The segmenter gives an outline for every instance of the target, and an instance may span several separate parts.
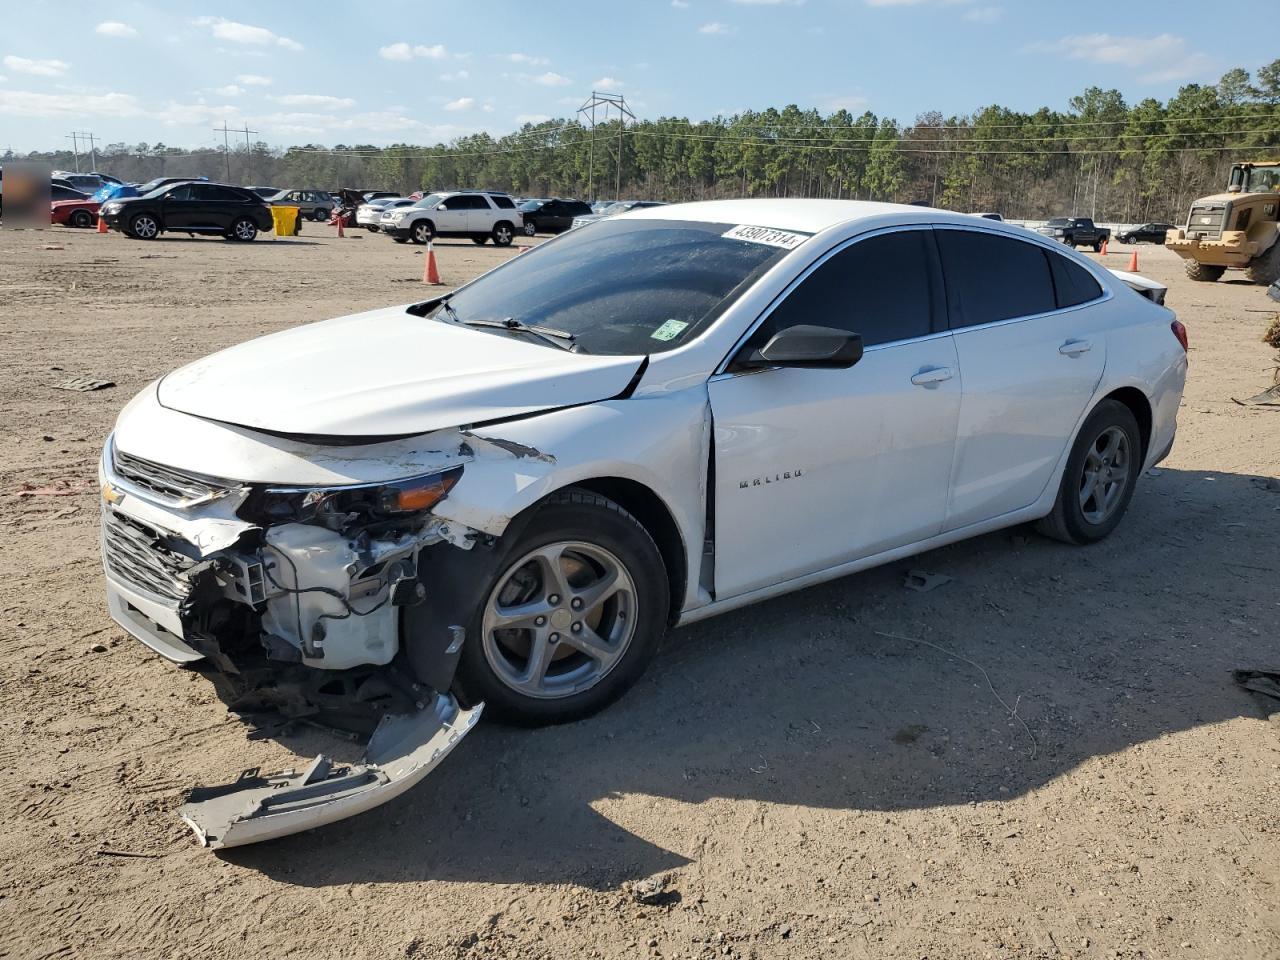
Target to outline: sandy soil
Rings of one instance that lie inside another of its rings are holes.
[[[1020,529],[985,537],[678,631],[643,682],[618,705],[588,722],[530,733],[483,724],[426,783],[368,817],[219,857],[199,848],[173,814],[191,784],[225,782],[250,765],[274,770],[334,744],[315,730],[276,741],[250,741],[201,679],[174,669],[112,626],[104,610],[96,537],[95,457],[119,407],[151,378],[210,351],[281,327],[421,296],[422,251],[370,236],[340,241],[311,224],[300,241],[238,245],[207,239],[141,242],[68,230],[0,234],[0,603],[0,957],[543,957],[1280,958],[1280,725],[1230,681],[1233,667],[1280,666],[1276,628],[1280,618],[1280,411],[1234,405],[1270,383],[1270,353],[1258,340],[1273,312],[1262,290],[1240,282],[1193,285],[1165,250],[1141,246],[1142,271],[1163,281],[1192,335],[1191,374],[1174,455],[1140,486],[1127,520],[1110,540],[1089,550],[1066,547]],[[439,246],[441,272],[455,282],[513,254],[463,243]],[[908,566],[955,577],[928,595],[902,589]],[[78,394],[52,388],[74,375],[115,380],[114,389]],[[649,877],[663,886],[646,904],[633,885]]]

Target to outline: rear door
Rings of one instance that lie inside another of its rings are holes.
[[[763,320],[742,349],[759,348],[777,331],[796,324],[819,324],[861,333],[865,356],[849,370],[780,368],[717,374],[708,384],[714,426],[715,590],[721,600],[937,535],[944,520],[961,401],[960,376],[951,334],[945,330],[942,289],[931,229],[914,228],[878,233],[841,246],[808,271]]]
[[[1056,250],[1029,240],[971,229],[939,226],[936,230],[946,280],[950,320],[963,379],[963,395],[957,441],[955,475],[944,529],[953,530],[1030,506],[1045,489],[1102,375],[1107,346],[1100,314],[1087,305],[1103,297],[1103,290],[1084,268]]]
[[[463,205],[466,212],[467,231],[476,235],[482,234],[486,235],[491,232],[493,223],[492,209],[486,196],[473,194],[457,198]]]

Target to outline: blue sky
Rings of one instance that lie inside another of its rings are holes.
[[[1276,0],[1238,0],[1230,5],[1144,0],[1103,4],[1046,0],[634,0],[590,3],[573,0],[422,0],[418,2],[58,2],[6,3],[0,42],[0,149],[50,149],[67,144],[70,130],[92,131],[100,141],[209,147],[222,139],[213,126],[247,124],[268,144],[435,142],[482,129],[501,135],[530,120],[571,115],[593,89],[625,94],[637,116],[683,115],[694,118],[791,103],[828,112],[840,107],[909,119],[930,108],[957,115],[995,102],[1018,109],[1059,108],[1088,84],[1120,88],[1128,99],[1167,98],[1186,82],[1212,82],[1233,65],[1252,70],[1280,54],[1275,42]],[[1248,23],[1270,23],[1268,30],[1238,29]]]

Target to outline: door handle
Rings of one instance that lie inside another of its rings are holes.
[[[1059,347],[1058,352],[1063,355],[1073,357],[1083,354],[1091,350],[1092,346],[1091,342],[1087,340],[1068,340]]]
[[[911,383],[918,386],[931,386],[951,379],[954,375],[952,369],[947,367],[934,367],[921,370],[911,377]]]

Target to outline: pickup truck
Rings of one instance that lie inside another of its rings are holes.
[[[1095,252],[1100,251],[1102,243],[1110,239],[1110,229],[1096,226],[1091,218],[1055,218],[1037,229],[1038,233],[1074,247],[1085,246],[1091,247]]]

